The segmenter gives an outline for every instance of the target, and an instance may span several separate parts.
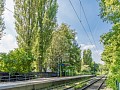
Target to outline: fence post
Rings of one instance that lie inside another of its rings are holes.
[[[10,72],[9,74],[9,83],[10,81]]]
[[[26,73],[25,75],[25,82],[26,80]]]

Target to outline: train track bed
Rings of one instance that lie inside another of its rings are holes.
[[[102,76],[98,77],[95,78],[95,79],[88,82],[85,87],[84,87],[78,90],[100,90],[102,86],[102,88],[104,88],[106,87],[102,85],[104,84],[105,85],[104,83],[106,79],[106,77],[104,76],[100,77]]]
[[[106,82],[104,82],[100,89],[101,90],[110,90],[112,89],[108,89],[106,86]]]
[[[84,83],[89,81],[93,79],[93,77],[91,78],[85,78],[78,80],[74,81],[70,81],[70,82],[58,85],[54,86],[49,88],[48,90],[75,90],[75,88],[74,88],[76,85]],[[46,89],[42,89],[40,90],[44,90]]]
[[[61,88],[61,85],[59,89],[58,87],[55,89],[56,88],[50,90],[76,90],[77,90],[81,88],[86,86],[88,83],[88,82],[91,83],[96,80],[97,77],[91,77],[93,78],[84,79],[79,81],[73,82],[71,82],[67,84],[62,86]]]

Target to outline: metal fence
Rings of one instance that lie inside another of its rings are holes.
[[[38,72],[24,73],[12,73],[0,72],[0,82],[6,82],[19,81],[32,80],[30,79],[42,78],[55,77],[57,77],[57,73],[53,72]]]

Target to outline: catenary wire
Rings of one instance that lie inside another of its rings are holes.
[[[83,24],[80,19],[72,3],[71,0],[69,0],[69,1],[84,31],[84,30],[92,46],[93,44],[92,41],[91,41],[89,36],[84,26],[83,26]],[[98,51],[97,52],[98,54],[97,55],[99,55]],[[94,47],[95,50],[97,49]],[[96,46],[96,45],[95,45]]]
[[[85,19],[87,23],[88,27],[90,31],[90,33],[92,37],[94,43],[96,47],[97,53],[98,51],[98,50],[94,37],[90,26],[88,20],[83,6],[81,1],[79,0],[81,7],[83,11],[84,17],[85,15]]]
[[[81,25],[87,36],[91,44],[93,45],[87,32],[84,26],[77,13],[71,1],[72,0],[69,0],[70,3],[78,19]]]

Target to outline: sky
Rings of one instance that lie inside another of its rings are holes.
[[[97,0],[81,0],[82,5],[83,7],[88,21],[96,44],[95,45],[91,35],[90,31],[86,22],[85,17],[82,10],[81,6],[79,2],[79,0],[71,0],[72,3],[82,23],[90,38],[90,41],[88,38],[77,17],[69,1],[70,0],[58,0],[58,6],[59,4],[57,15],[57,21],[60,26],[61,23],[65,23],[69,25],[71,29],[74,29],[76,31],[77,35],[76,34],[76,39],[78,43],[81,47],[82,50],[89,49],[91,49],[93,54],[92,55],[94,61],[98,63],[104,63],[101,60],[101,54],[103,51],[103,46],[104,45],[100,44],[100,36],[105,33],[106,33],[111,29],[111,25],[105,22],[103,22],[99,15],[100,10],[99,9],[99,2],[98,4]],[[3,15],[6,27],[6,28],[4,32],[6,33],[2,38],[2,40],[0,42],[0,52],[4,52],[8,53],[9,51],[14,49],[18,47],[16,39],[17,33],[16,33],[14,24],[15,20],[13,16],[14,9],[14,5],[13,0],[6,0],[6,6],[4,6],[10,10],[5,9],[4,16]],[[11,10],[12,12],[8,11]],[[90,42],[91,40],[92,44]],[[96,49],[97,46],[97,51]]]

